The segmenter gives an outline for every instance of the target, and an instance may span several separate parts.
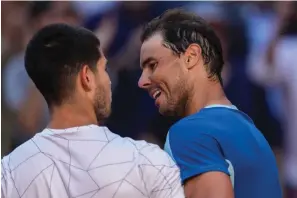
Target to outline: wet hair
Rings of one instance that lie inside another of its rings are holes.
[[[177,55],[184,53],[190,44],[195,43],[201,47],[204,63],[209,74],[209,78],[217,79],[222,85],[221,73],[224,63],[222,50],[221,43],[218,37],[210,25],[203,19],[194,13],[189,12],[181,9],[172,9],[165,12],[161,15],[157,17],[144,26],[144,30],[141,37],[141,42],[145,41],[158,32],[162,33],[164,40],[164,46],[169,48]]]

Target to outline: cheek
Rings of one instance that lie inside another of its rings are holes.
[[[102,85],[100,86],[105,85],[103,86],[108,85],[110,84],[110,80],[109,76],[106,71],[101,71],[99,75],[98,74],[97,83],[98,84]]]
[[[108,76],[107,72],[105,72],[105,81],[107,82],[105,82],[109,89],[110,87],[111,89],[111,81],[109,75]]]
[[[150,79],[154,85],[160,86],[163,90],[166,90],[166,86],[167,88],[170,83],[167,81],[170,81],[169,77],[165,72],[157,71],[155,72],[151,75]]]
[[[160,87],[162,91],[162,93],[161,97],[164,99],[172,99],[176,97],[178,89],[178,80],[177,82],[175,77],[170,74],[166,74],[168,75],[158,75],[154,80],[155,84]]]
[[[184,83],[184,80],[183,80],[185,77],[184,73],[182,72],[180,68],[173,68],[165,71],[159,72],[161,73],[157,76],[156,74],[156,78],[160,83],[160,84],[166,88],[168,92],[170,92],[171,96],[175,94],[171,92],[179,92],[179,90]]]
[[[103,86],[106,92],[107,93],[111,92],[111,83],[109,75],[108,75],[106,71],[102,76],[101,81],[101,86]]]

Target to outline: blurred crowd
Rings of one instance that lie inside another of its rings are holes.
[[[297,188],[297,121],[297,2],[171,2],[167,1],[159,2],[118,2],[114,1],[86,2],[55,1],[45,2],[1,2],[2,22],[1,42],[2,116],[2,156],[32,136],[46,126],[49,118],[46,103],[27,75],[24,66],[24,53],[27,42],[37,30],[48,24],[60,22],[83,26],[93,31],[100,39],[101,45],[108,60],[108,69],[112,80],[113,98],[113,112],[105,124],[113,131],[123,136],[127,136],[137,139],[143,139],[163,146],[168,129],[174,121],[159,115],[152,99],[142,90],[136,86],[141,72],[139,66],[140,36],[143,24],[170,8],[182,7],[198,14],[208,21],[214,28],[221,39],[223,45],[226,64],[223,71],[224,88],[229,99],[240,109],[251,117],[274,149],[277,157],[281,150],[282,169],[287,183]]]

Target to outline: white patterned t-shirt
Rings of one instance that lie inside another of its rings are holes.
[[[62,130],[46,129],[36,135],[31,139],[20,146],[7,156],[2,159],[1,184],[1,191],[2,197],[11,198],[104,198],[142,198],[146,197],[155,198],[177,198],[184,197],[183,189],[181,185],[179,169],[168,155],[156,145],[150,144],[144,141],[136,141],[129,138],[123,138],[111,132],[105,127],[101,127],[94,125],[78,127]]]

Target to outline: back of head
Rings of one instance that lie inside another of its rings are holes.
[[[221,43],[218,37],[215,33],[211,26],[203,19],[194,13],[189,12],[181,9],[173,9],[165,12],[161,15],[153,20],[145,26],[143,33],[141,37],[141,42],[145,41],[158,32],[162,33],[164,38],[165,46],[171,49],[175,54],[179,55],[185,52],[189,46],[194,43],[200,45],[203,59],[210,78],[219,80],[222,85],[221,73],[224,63],[222,52],[222,48]]]
[[[64,24],[52,24],[43,28],[35,34],[28,44],[25,55],[25,67],[28,74],[45,99],[49,106],[55,105],[59,105],[68,100],[75,88],[75,78],[83,66],[84,65],[88,65],[92,70],[96,70],[96,65],[101,55],[99,49],[100,42],[92,32],[80,27],[75,27]]]

